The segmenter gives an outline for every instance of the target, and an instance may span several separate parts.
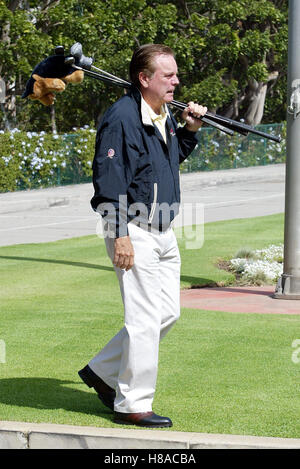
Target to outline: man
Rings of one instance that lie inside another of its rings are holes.
[[[173,425],[170,418],[157,415],[152,411],[152,403],[155,391],[158,363],[159,342],[178,319],[180,312],[180,258],[177,243],[171,224],[178,211],[180,199],[179,180],[179,164],[191,153],[197,142],[195,134],[202,124],[199,118],[207,112],[206,108],[191,102],[182,115],[186,126],[178,128],[173,116],[167,106],[174,98],[174,90],[179,83],[175,58],[172,50],[164,45],[148,44],[137,49],[133,55],[130,66],[130,77],[133,85],[129,92],[110,107],[102,119],[97,134],[95,156],[93,166],[93,180],[95,191],[91,204],[103,216],[107,251],[115,267],[124,305],[125,326],[78,374],[89,387],[94,387],[103,403],[114,411],[115,423],[152,427],[169,427]]]

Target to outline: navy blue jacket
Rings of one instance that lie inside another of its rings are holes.
[[[165,229],[178,213],[180,200],[179,175],[179,165],[191,152],[197,143],[195,133],[189,131],[184,127],[178,127],[173,115],[170,111],[166,124],[167,143],[151,120],[147,121],[143,118],[141,110],[141,95],[138,89],[133,87],[130,91],[111,106],[104,115],[97,130],[95,153],[93,164],[93,181],[95,193],[91,201],[93,209],[100,212],[109,221],[110,225],[115,227],[115,237],[124,236],[128,233],[126,224],[133,219],[145,224],[151,224],[160,229]],[[164,210],[167,214],[164,218]]]

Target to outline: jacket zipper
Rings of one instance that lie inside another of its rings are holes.
[[[157,197],[157,183],[154,183],[154,193],[153,202],[151,206],[151,209],[150,214],[148,219],[148,223],[151,223],[154,215],[155,207],[156,209]]]

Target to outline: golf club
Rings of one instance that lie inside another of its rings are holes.
[[[65,62],[67,63],[76,69],[84,71],[86,75],[104,82],[110,84],[128,89],[132,86],[131,82],[124,80],[93,65],[93,58],[87,57],[83,54],[81,43],[77,42],[71,47],[70,52],[71,56],[66,57]],[[278,143],[281,141],[281,137],[270,134],[260,131],[249,125],[212,113],[208,111],[204,116],[200,118],[203,122],[231,136],[236,132],[245,136],[249,134],[249,132]],[[179,110],[183,110],[189,105],[173,99],[170,104]],[[61,53],[61,51],[58,47],[57,53]]]

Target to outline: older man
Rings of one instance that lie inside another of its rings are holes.
[[[170,418],[157,415],[152,409],[157,377],[159,343],[180,316],[180,257],[176,239],[172,227],[172,221],[178,212],[180,199],[179,178],[179,164],[191,153],[197,142],[195,132],[203,125],[199,118],[206,113],[207,108],[191,102],[181,115],[186,124],[179,128],[167,104],[173,100],[175,88],[179,84],[177,66],[173,51],[167,46],[156,44],[147,44],[134,51],[130,66],[130,77],[133,85],[129,92],[110,107],[102,119],[97,134],[95,156],[93,166],[93,180],[95,191],[91,204],[103,216],[107,251],[114,265],[119,282],[124,306],[125,325],[97,355],[78,374],[89,387],[94,387],[103,403],[114,411],[114,422],[122,424],[130,424],[148,427],[169,427],[173,424]]]

